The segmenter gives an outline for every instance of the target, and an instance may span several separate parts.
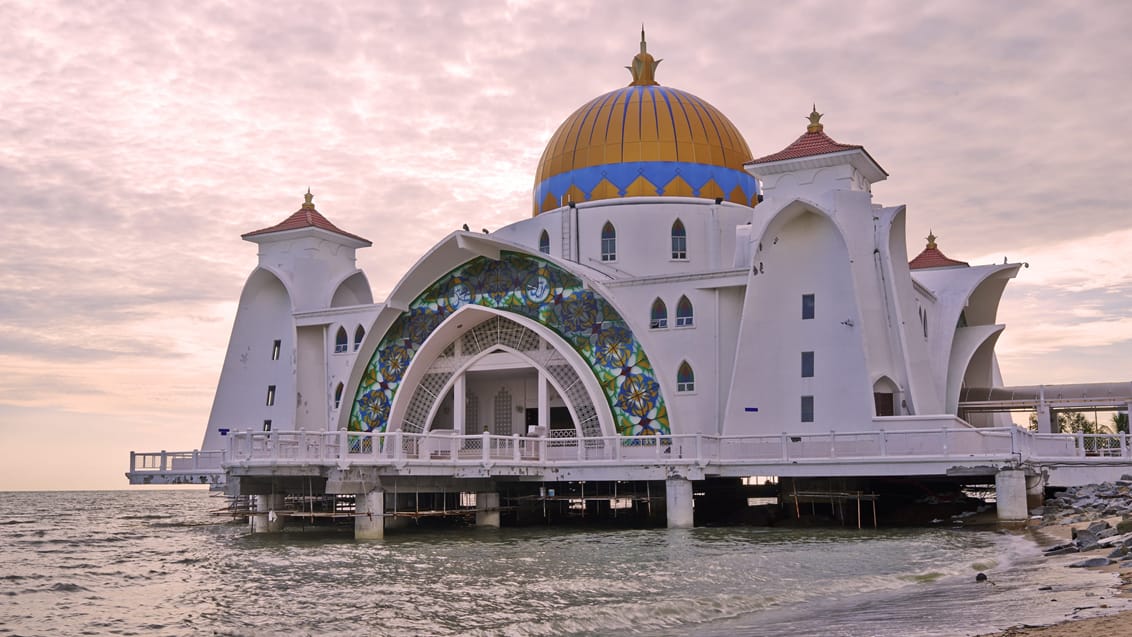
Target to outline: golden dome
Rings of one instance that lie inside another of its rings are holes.
[[[748,145],[731,121],[712,105],[690,93],[658,85],[653,77],[659,61],[647,53],[642,29],[641,50],[629,68],[635,79],[630,85],[599,96],[576,110],[556,131],[546,146],[537,170],[534,191],[534,215],[573,202],[636,196],[675,196],[720,198],[746,205],[755,205],[758,192],[757,181],[742,168],[752,157]]]

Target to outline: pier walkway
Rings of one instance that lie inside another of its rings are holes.
[[[792,477],[873,476],[990,476],[1007,469],[1022,469],[1028,474],[1044,474],[1046,486],[1067,486],[1118,479],[1122,473],[1132,473],[1132,440],[1128,434],[1037,434],[1017,427],[987,428],[944,426],[937,428],[799,434],[724,436],[696,434],[619,437],[566,438],[455,434],[451,432],[408,433],[306,432],[236,432],[229,434],[228,450],[209,452],[132,452],[128,474],[131,484],[224,484],[227,475],[316,475],[327,477],[361,467],[381,477],[494,478],[537,481],[609,480],[662,480],[675,475],[688,479],[766,475]]]

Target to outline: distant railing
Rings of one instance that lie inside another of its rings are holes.
[[[718,465],[925,461],[938,460],[1027,461],[1109,461],[1120,457],[1132,463],[1132,441],[1127,434],[1037,434],[1015,427],[993,428],[939,428],[908,430],[717,436],[708,434],[584,437],[542,437],[483,434],[463,435],[450,431],[420,433],[396,432],[231,432],[227,451],[131,453],[130,476],[159,474],[180,475],[222,474],[227,466],[314,465],[384,465],[401,466],[412,463],[548,466],[609,464],[634,465],[681,464]]]

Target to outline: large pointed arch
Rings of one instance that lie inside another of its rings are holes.
[[[356,431],[386,431],[390,425],[390,410],[409,366],[426,340],[448,317],[465,305],[476,305],[523,316],[552,331],[580,356],[599,385],[610,409],[616,433],[629,436],[670,433],[667,409],[654,370],[640,342],[615,307],[575,275],[546,260],[526,254],[501,250],[497,259],[477,256],[430,283],[389,325],[361,374],[347,427]]]

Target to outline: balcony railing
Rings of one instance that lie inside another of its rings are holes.
[[[130,480],[149,475],[181,476],[220,475],[229,466],[328,465],[404,466],[408,464],[514,466],[657,465],[771,465],[787,463],[837,464],[841,463],[951,460],[986,461],[1110,461],[1120,457],[1132,463],[1132,441],[1127,434],[1037,434],[1017,428],[944,428],[856,432],[721,436],[700,434],[569,438],[482,434],[462,435],[451,432],[408,433],[322,432],[237,432],[230,434],[227,451],[131,453]]]

